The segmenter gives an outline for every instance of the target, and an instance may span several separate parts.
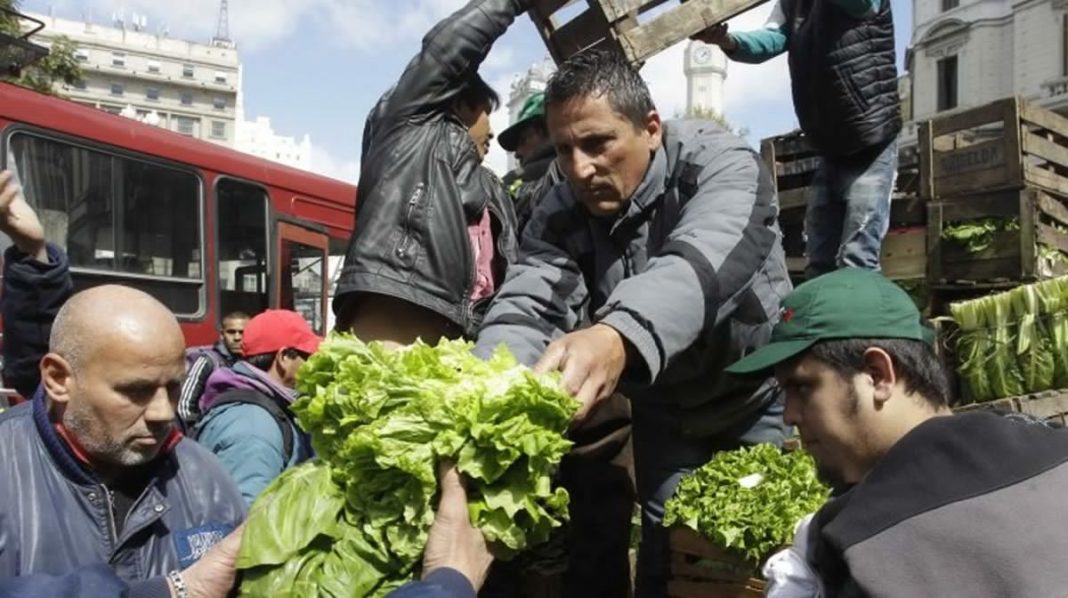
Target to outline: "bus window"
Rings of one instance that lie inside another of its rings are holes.
[[[308,322],[312,329],[321,335],[324,330],[323,300],[325,251],[321,248],[307,245],[284,238],[282,242],[282,255],[281,306],[301,313]]]
[[[57,140],[19,132],[11,136],[9,148],[27,200],[39,213],[48,239],[64,248],[69,257],[75,286],[78,290],[101,284],[119,283],[138,288],[156,297],[178,315],[192,316],[201,312],[203,287],[200,182],[195,174],[149,162],[119,156]]]
[[[220,318],[234,311],[242,311],[254,316],[269,307],[268,261],[268,236],[269,200],[266,192],[260,187],[224,177],[216,183],[217,237],[218,241],[217,270],[220,293]]]

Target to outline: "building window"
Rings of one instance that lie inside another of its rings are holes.
[[[124,89],[122,84],[112,83],[110,89],[111,95],[118,96],[124,95]]]
[[[943,111],[955,108],[958,104],[958,56],[951,56],[938,61],[937,66],[937,107],[938,111]]]
[[[149,87],[151,88],[146,88],[146,100],[158,101],[159,99],[160,92],[158,88],[153,88]]]
[[[959,6],[959,0],[941,0],[942,12],[951,10]]]
[[[82,48],[78,48],[75,52],[75,57],[77,61],[82,62],[86,62],[89,58],[89,54],[88,50]]]
[[[147,63],[147,69],[149,73],[155,74],[159,74],[161,70],[161,65],[158,61],[150,60]]]
[[[213,100],[213,106],[215,110],[223,110],[227,108],[226,98],[216,97]]]
[[[190,92],[182,92],[180,96],[180,104],[188,106],[193,104],[193,94]]]
[[[191,64],[183,64],[183,77],[188,78],[194,78],[194,66]]]
[[[112,61],[112,66],[118,68],[125,68],[126,64],[126,58],[125,54],[118,52],[113,52]]]
[[[222,139],[226,137],[226,123],[222,121],[212,121],[211,130],[211,137],[218,139]]]
[[[178,116],[176,119],[176,131],[182,135],[191,136],[195,135],[195,127],[196,119],[182,116]]]
[[[201,231],[201,182],[192,172],[72,144],[65,141],[42,138],[26,133],[11,135],[9,149],[18,168],[26,199],[42,216],[48,239],[63,248],[67,254],[75,289],[116,282],[135,287],[154,296],[177,314],[197,314],[201,309],[204,281],[201,257],[204,253]]]
[[[227,84],[227,74],[219,71],[215,71],[214,75],[214,79],[215,83],[223,84]]]
[[[87,89],[87,85],[85,81],[80,79],[76,81],[75,81],[73,85],[74,88],[80,90],[85,90]]]

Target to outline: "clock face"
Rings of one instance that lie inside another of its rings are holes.
[[[706,46],[707,47],[700,47],[696,49],[693,55],[694,61],[697,64],[707,64],[711,62],[712,56],[712,49]]]

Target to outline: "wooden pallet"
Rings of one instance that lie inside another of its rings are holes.
[[[677,526],[670,529],[671,573],[668,583],[668,595],[672,598],[756,598],[764,596],[765,581],[751,577],[759,566],[716,546],[696,532],[683,526]]]
[[[955,408],[955,412],[962,413],[981,410],[997,410],[1021,413],[1043,420],[1057,423],[1063,425],[1068,424],[1068,389],[1061,389],[1021,396],[1001,399],[980,403],[965,404]]]
[[[929,199],[944,199],[1005,189],[1019,189],[1029,185],[1068,196],[1068,119],[1020,98],[1012,97],[969,110],[943,116],[921,123],[919,131],[921,170],[921,195]]]
[[[1064,198],[1033,187],[1020,190],[1009,190],[928,203],[928,278],[933,286],[973,286],[977,284],[1014,284],[1068,274],[1068,234],[1057,227],[1068,227],[1068,201]],[[960,244],[942,237],[943,229],[951,223],[973,221],[989,217],[1018,220],[1019,230],[1003,230],[995,233],[991,246],[982,252],[970,253]],[[1040,244],[1057,249],[1062,255],[1062,259],[1052,260],[1041,255]]]
[[[533,21],[552,57],[558,64],[573,55],[590,48],[603,48],[620,52],[631,63],[638,65],[659,52],[707,28],[727,20],[768,0],[687,0],[669,8],[667,0],[535,0],[528,14]],[[573,13],[577,9],[583,9],[577,15],[563,22],[557,14],[567,7],[573,7],[565,12]]]

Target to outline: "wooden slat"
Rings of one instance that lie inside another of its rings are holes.
[[[1051,171],[1040,168],[1030,164],[1025,164],[1023,169],[1025,179],[1029,182],[1044,189],[1063,195],[1068,196],[1068,178],[1055,173]]]
[[[690,0],[682,4],[644,24],[620,35],[618,39],[625,54],[631,62],[640,63],[656,53],[711,26],[722,22],[746,10],[764,3],[768,0]]]
[[[578,0],[534,0],[530,10],[528,12],[532,17],[536,15],[545,18],[550,17],[564,7]]]
[[[896,280],[905,279],[923,278],[926,274],[926,262],[927,250],[926,227],[912,227],[904,230],[890,230],[884,239],[882,247],[882,255],[880,261],[883,273],[888,278]]]
[[[778,192],[780,210],[787,210],[805,207],[808,187],[801,187],[803,188],[792,189]]]
[[[971,196],[977,193],[982,193],[1007,188],[1018,188],[1022,185],[1022,181],[1009,179],[1008,168],[1005,164],[989,169],[972,172],[968,172],[953,176],[948,176],[934,179],[935,198],[942,200]]]
[[[1007,98],[992,102],[983,106],[968,110],[959,113],[935,118],[931,120],[932,137],[939,137],[951,133],[996,122],[1003,121],[1004,115],[1008,105],[1016,103],[1016,98]]]
[[[785,260],[786,262],[788,272],[803,272],[807,266],[807,259],[804,257],[793,257],[787,256]]]
[[[943,202],[929,202],[928,207],[928,219],[927,238],[928,260],[927,269],[929,281],[943,281],[942,271],[941,254],[942,243],[941,234],[943,226]]]
[[[1020,231],[1016,234],[1018,241],[1020,259],[1019,266],[1020,278],[1029,279],[1035,276],[1035,270],[1037,262],[1036,233],[1036,217],[1037,191],[1030,189],[1020,192],[1018,202],[1019,224]]]
[[[614,22],[633,13],[639,13],[647,11],[668,1],[669,0],[593,0],[600,5],[605,15],[608,20]]]
[[[593,47],[610,38],[610,26],[598,8],[592,7],[560,26],[552,33],[549,42],[561,56],[568,57],[589,48]]]
[[[1068,207],[1058,199],[1040,191],[1037,195],[1037,205],[1040,211],[1046,215],[1056,220],[1068,228]]]
[[[942,178],[988,169],[1003,165],[1008,161],[1004,138],[998,138],[972,145],[964,148],[942,152],[936,152],[933,157],[934,170],[933,175],[936,188]]]
[[[1004,124],[1002,135],[1004,142],[1004,152],[1007,180],[1007,184],[1011,186],[1022,186],[1023,182],[1022,153],[1022,143],[1021,139],[1022,127],[1019,120],[1019,101],[1014,100],[1005,105],[1003,118]]]
[[[1068,234],[1062,232],[1051,226],[1041,223],[1036,225],[1037,231],[1037,240],[1042,243],[1048,245],[1068,254]]]
[[[790,176],[808,173],[814,171],[819,167],[821,160],[817,155],[812,157],[802,158],[788,161],[784,161],[780,156],[777,162],[777,167],[776,172],[777,176]]]
[[[920,158],[920,196],[926,199],[934,199],[934,194],[932,173],[933,169],[933,155],[934,149],[932,128],[930,121],[924,121],[919,125],[918,139],[918,143]]]
[[[1064,137],[1068,137],[1068,118],[1067,118],[1049,110],[1027,101],[1021,101],[1019,106],[1020,116],[1024,121],[1031,123]]]
[[[1068,147],[1063,146],[1033,133],[1027,132],[1022,137],[1022,148],[1025,153],[1032,154],[1055,164],[1068,168]]]

